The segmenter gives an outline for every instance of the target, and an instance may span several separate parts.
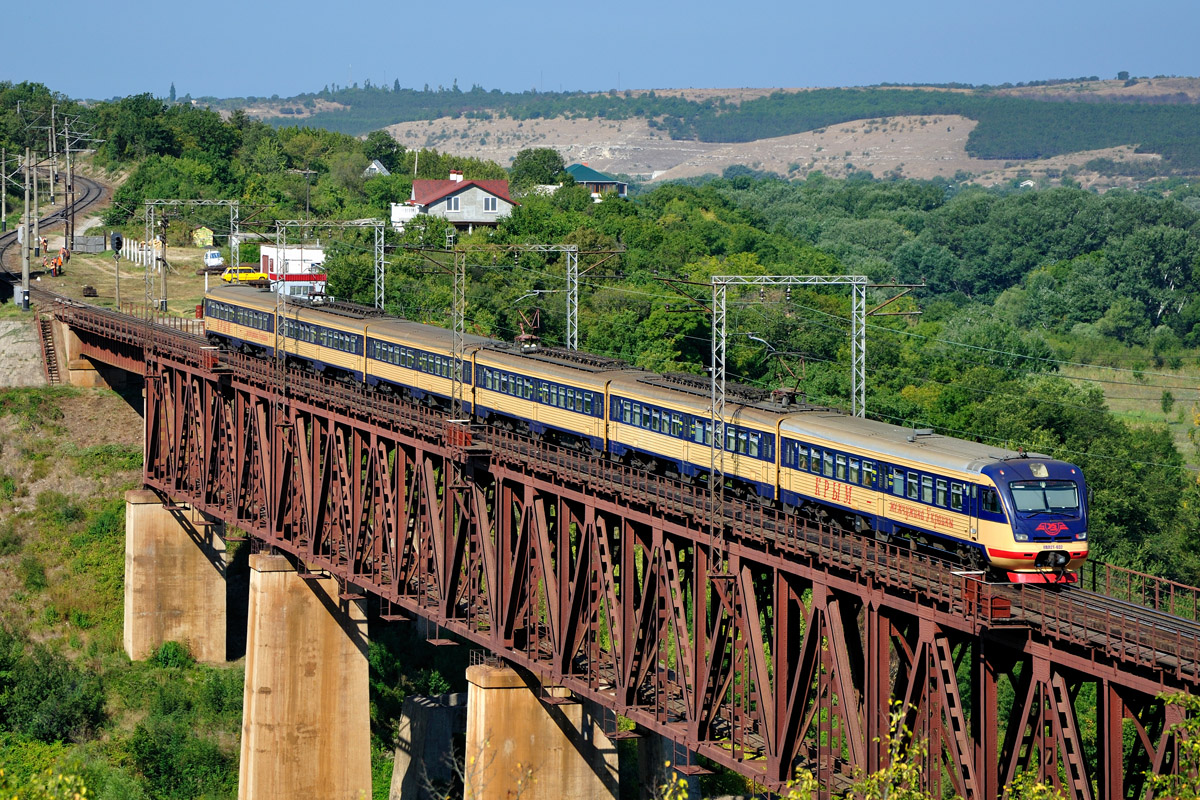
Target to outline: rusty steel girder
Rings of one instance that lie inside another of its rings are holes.
[[[1194,687],[1194,670],[1173,655],[1174,674],[1147,655],[1071,633],[1083,618],[1054,598],[1002,592],[916,553],[826,528],[755,505],[731,502],[723,540],[713,541],[703,491],[537,440],[448,422],[435,410],[301,375],[283,385],[249,360],[239,369],[159,353],[147,355],[145,483],[292,556],[301,569],[321,570],[507,658],[546,682],[561,685],[768,787],[779,788],[801,767],[819,777],[825,795],[843,790],[859,775],[887,765],[892,740],[927,742],[923,774],[927,790],[991,799],[1020,771],[1031,770],[1075,798],[1122,798],[1142,792],[1144,769],[1173,770],[1178,762],[1170,724],[1179,720],[1176,708],[1154,698],[1157,689]],[[1132,748],[1123,746],[1125,729],[1134,731]],[[1097,701],[1081,709],[1081,692]]]

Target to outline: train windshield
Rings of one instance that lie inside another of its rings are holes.
[[[1045,512],[1077,515],[1079,511],[1079,495],[1077,486],[1073,481],[1059,480],[1043,480],[1039,481],[1017,481],[1009,484],[1016,511],[1023,513]]]

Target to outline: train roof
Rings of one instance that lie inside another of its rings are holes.
[[[1050,458],[1036,453],[1023,454],[1005,448],[944,436],[927,429],[915,429],[826,410],[797,413],[791,416],[781,425],[782,433],[804,440],[816,437],[881,456],[914,460],[948,469],[979,473],[984,466],[997,461],[1025,457]]]
[[[409,321],[394,317],[388,317],[380,320],[370,320],[367,325],[367,335],[374,337],[385,337],[414,346],[448,352],[453,349],[453,332],[439,326]],[[473,334],[464,334],[464,346],[467,350],[485,345],[492,340]]]

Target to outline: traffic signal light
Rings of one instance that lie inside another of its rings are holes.
[[[112,232],[110,235],[110,239],[111,249],[115,252],[120,252],[123,245],[123,238],[121,232]]]

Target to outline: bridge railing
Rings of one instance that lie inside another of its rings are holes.
[[[1152,669],[1172,671],[1181,680],[1200,686],[1200,629],[1186,624],[1162,627],[1162,618],[1152,616],[1153,610],[1123,603],[1113,603],[1101,595],[1087,596],[1086,592],[1071,590],[1060,592],[1029,585],[992,587],[994,593],[1007,595],[1011,601],[1014,617],[1030,622],[1041,632],[1072,643],[1102,649],[1111,655]]]
[[[1188,620],[1200,621],[1200,588],[1187,585],[1115,565],[1089,559],[1079,571],[1079,586],[1094,592]]]

